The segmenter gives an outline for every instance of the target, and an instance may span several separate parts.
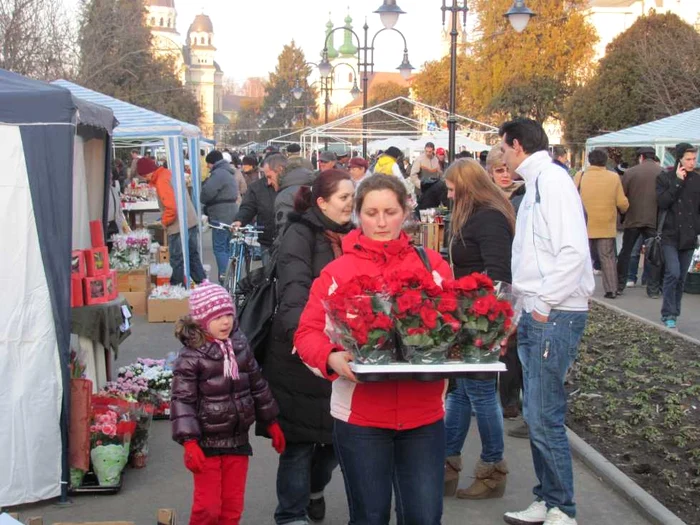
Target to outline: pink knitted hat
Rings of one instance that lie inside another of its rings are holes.
[[[191,292],[189,300],[189,309],[191,317],[206,331],[210,322],[218,317],[225,315],[236,315],[235,308],[231,297],[227,290],[223,287],[205,280]]]

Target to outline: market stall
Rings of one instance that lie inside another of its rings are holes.
[[[120,124],[114,129],[113,140],[116,147],[137,147],[143,144],[157,145],[165,148],[169,170],[173,173],[172,182],[176,197],[180,223],[186,223],[186,200],[188,196],[186,181],[184,152],[186,148],[191,158],[198,158],[200,147],[201,133],[198,127],[123,101],[64,80],[57,80],[52,84],[64,87],[80,98],[112,109]],[[201,188],[201,177],[199,163],[194,161],[190,164],[192,180],[192,200],[199,216],[201,216],[201,205],[199,197]],[[185,277],[189,279],[190,268],[189,253],[187,247],[189,242],[187,230],[183,230],[181,237]],[[200,223],[200,252],[202,239]]]
[[[70,271],[69,266],[72,238],[72,186],[73,154],[76,131],[76,103],[67,90],[0,70],[0,145],[3,161],[2,183],[0,187],[0,216],[3,226],[1,237],[3,246],[8,247],[0,260],[0,280],[4,297],[0,305],[0,424],[0,461],[4,475],[0,477],[0,506],[13,505],[60,496],[62,473],[67,474],[66,435],[69,401],[67,392],[70,331]]]

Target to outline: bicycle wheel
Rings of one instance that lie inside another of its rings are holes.
[[[224,288],[228,291],[232,298],[235,299],[236,275],[238,263],[236,258],[230,258],[225,275],[223,284]]]

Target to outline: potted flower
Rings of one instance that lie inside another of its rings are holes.
[[[119,484],[121,473],[128,460],[130,440],[135,428],[135,422],[129,420],[129,405],[126,401],[102,395],[94,397],[93,410],[93,420],[90,428],[91,436],[91,447],[90,456],[93,470],[98,480],[100,486],[115,486]]]

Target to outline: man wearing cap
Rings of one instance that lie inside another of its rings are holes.
[[[321,172],[330,169],[336,168],[337,160],[338,160],[337,156],[334,152],[330,151],[324,151],[319,155],[318,164],[319,168],[318,171]]]
[[[241,169],[247,186],[249,186],[256,181],[260,179],[264,178],[264,176],[258,168],[258,163],[256,157],[252,156],[244,156],[242,160],[242,165]]]
[[[436,156],[438,160],[440,168],[440,171],[445,172],[448,165],[449,164],[446,158],[446,151],[443,147],[438,147],[436,150]]]
[[[676,330],[676,322],[681,312],[681,301],[685,282],[694,251],[697,246],[700,233],[700,173],[696,172],[697,149],[688,143],[678,143],[675,148],[676,161],[673,168],[658,174],[656,181],[656,190],[657,202],[660,212],[659,221],[663,221],[661,232],[661,240],[664,262],[663,289],[663,302],[661,312],[662,321],[667,328]]]
[[[299,144],[291,144],[287,147],[288,161],[288,168],[290,169],[294,167],[302,167],[308,170],[313,171],[314,169],[312,163],[307,159],[301,156],[301,148]]]
[[[350,158],[350,154],[347,152],[342,152],[338,157],[337,168],[345,170],[349,169],[348,168]]]
[[[360,183],[367,175],[369,167],[369,163],[364,158],[360,157],[353,157],[349,162],[348,170],[352,178],[353,184],[357,187]]]
[[[410,178],[416,189],[421,189],[421,181],[427,179],[438,179],[441,173],[440,162],[435,156],[435,145],[431,142],[427,142],[423,153],[413,162],[410,173]]]
[[[623,232],[622,248],[618,256],[617,269],[617,293],[622,294],[626,286],[631,255],[637,241],[640,236],[645,240],[654,236],[656,231],[657,212],[656,180],[661,170],[658,164],[654,162],[655,152],[653,148],[643,147],[636,150],[638,164],[625,172],[621,180],[623,189],[629,201],[629,207],[622,222]],[[647,283],[647,294],[651,297],[659,297],[659,268],[652,268],[652,274]]]
[[[184,284],[184,258],[181,243],[181,226],[179,221],[176,197],[172,184],[172,176],[171,171],[163,167],[159,167],[151,157],[141,157],[137,163],[137,174],[155,188],[162,215],[161,222],[166,231],[170,253],[170,263],[173,270],[170,281],[172,285]],[[199,249],[199,243],[198,218],[190,197],[186,195],[186,214],[188,237],[188,249],[190,265],[190,276],[195,283],[199,283],[206,279],[206,274],[202,265]]]

